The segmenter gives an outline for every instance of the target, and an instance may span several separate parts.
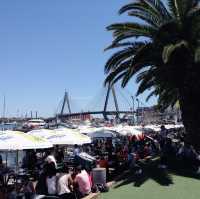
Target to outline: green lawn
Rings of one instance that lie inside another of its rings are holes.
[[[170,174],[166,176],[162,176],[158,178],[154,176],[149,176],[144,179],[139,185],[140,186],[135,186],[135,182],[133,178],[132,178],[129,173],[124,179],[119,181],[115,187],[113,188],[107,193],[102,194],[101,197],[103,199],[196,199],[200,198],[200,180],[194,178],[188,177],[179,176],[174,174]]]

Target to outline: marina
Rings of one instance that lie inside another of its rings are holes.
[[[133,199],[163,199],[167,198],[182,199],[199,199],[200,161],[200,112],[199,108],[200,92],[200,0],[134,0],[127,2],[123,0],[113,1],[102,0],[98,1],[32,1],[23,0],[19,1],[0,1],[0,64],[1,68],[0,89],[0,199]]]

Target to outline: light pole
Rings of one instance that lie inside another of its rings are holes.
[[[137,124],[139,124],[139,100],[140,99],[136,98],[137,104],[138,102],[137,113]]]
[[[132,100],[132,105],[133,117],[133,124],[135,124],[134,111],[135,108],[133,107],[135,106],[134,101],[134,96],[131,96]]]
[[[38,113],[39,112],[35,111],[35,116],[36,120],[38,117]]]

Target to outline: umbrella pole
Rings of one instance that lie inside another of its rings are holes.
[[[18,155],[18,149],[16,152],[16,169],[15,182],[15,190],[17,193],[17,187],[18,173],[19,169],[18,160],[19,156],[18,158],[19,153]]]
[[[8,151],[6,151],[6,169],[7,167],[7,163],[8,155]]]
[[[19,153],[18,155],[18,151],[17,149],[16,160],[16,173],[18,174],[19,169],[18,160],[19,156],[18,158]]]

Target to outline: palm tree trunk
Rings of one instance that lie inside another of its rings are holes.
[[[186,141],[187,141],[191,144],[197,149],[199,150],[200,148],[200,93],[195,92],[193,88],[192,87],[188,88],[187,86],[187,89],[180,89],[182,90],[180,98],[180,108],[181,108],[183,124],[184,124],[186,132]]]

